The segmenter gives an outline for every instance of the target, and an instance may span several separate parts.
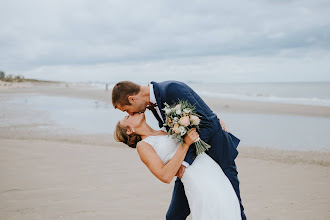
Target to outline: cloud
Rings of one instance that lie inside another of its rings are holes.
[[[182,70],[182,61],[188,63],[190,67],[199,68],[213,72],[223,66],[213,60],[250,60],[251,64],[245,71],[253,77],[259,75],[254,73],[259,71],[258,64],[251,62],[257,58],[265,64],[273,58],[282,60],[281,69],[285,70],[285,66],[290,67],[292,63],[296,63],[296,68],[301,70],[304,65],[297,62],[292,62],[293,56],[297,60],[306,58],[306,54],[319,54],[329,58],[330,32],[330,17],[328,12],[330,8],[330,3],[324,0],[308,1],[310,0],[272,1],[256,0],[247,2],[243,1],[153,1],[149,0],[139,1],[100,1],[94,2],[85,0],[65,1],[48,1],[34,0],[22,2],[15,0],[1,2],[2,13],[0,15],[0,42],[1,50],[6,52],[0,54],[0,68],[6,71],[17,71],[28,73],[35,71],[45,77],[49,77],[48,70],[61,71],[66,67],[67,76],[71,74],[69,70],[83,70],[86,66],[109,71],[114,67],[123,72],[133,72],[148,64],[153,67],[153,71],[157,71],[157,67],[163,67],[160,71],[170,72]],[[228,72],[235,74],[234,69],[225,61]],[[264,74],[272,76],[269,68],[263,68]],[[326,64],[320,63],[320,61],[311,62],[310,65],[318,64],[326,68]],[[323,74],[330,69],[319,69]],[[171,66],[160,66],[160,62]],[[196,67],[196,61],[200,66]],[[214,69],[210,70],[211,65]]]
[[[284,55],[270,56],[244,56],[246,57],[230,56],[193,57],[147,62],[135,62],[113,63],[86,65],[83,66],[79,65],[45,66],[34,69],[25,74],[35,78],[57,80],[65,79],[68,81],[95,81],[113,83],[123,80],[130,80],[144,84],[153,81],[160,81],[172,79],[188,82],[286,82],[297,81],[301,82],[312,81],[320,81],[320,79],[329,79],[329,74],[326,70],[330,70],[330,63],[328,62],[330,55],[321,51],[305,54],[307,55],[298,59],[295,52],[287,50]]]

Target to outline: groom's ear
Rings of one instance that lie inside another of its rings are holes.
[[[130,104],[134,103],[136,99],[136,97],[134,96],[128,96],[128,100]]]

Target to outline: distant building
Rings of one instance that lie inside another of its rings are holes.
[[[5,73],[2,71],[0,71],[0,79],[6,78],[5,77]]]

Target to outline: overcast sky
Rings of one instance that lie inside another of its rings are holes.
[[[75,81],[108,81],[112,82],[129,79],[135,81],[173,79],[195,81],[241,82],[288,81],[330,81],[330,0],[241,0],[225,1],[221,0],[179,1],[165,0],[161,1],[153,0],[130,1],[124,0],[111,1],[61,0],[52,1],[44,0],[30,0],[26,1],[10,0],[0,0],[0,69],[7,73],[22,74],[28,77],[43,79]]]

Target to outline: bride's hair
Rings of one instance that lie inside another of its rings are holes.
[[[114,134],[114,138],[117,142],[121,142],[126,144],[130,147],[132,148],[136,148],[137,143],[142,139],[141,136],[135,133],[133,133],[129,135],[127,133],[127,128],[121,126],[119,121],[116,125],[115,131]]]

